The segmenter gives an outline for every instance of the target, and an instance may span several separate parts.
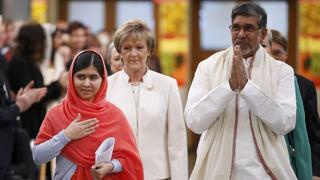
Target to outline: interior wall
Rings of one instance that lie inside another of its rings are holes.
[[[2,6],[4,19],[8,20],[17,21],[28,21],[30,18],[30,0],[3,0],[2,2]]]

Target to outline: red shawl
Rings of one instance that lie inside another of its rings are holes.
[[[106,69],[104,68],[104,77],[99,91],[92,102],[82,100],[77,94],[74,87],[72,73],[75,61],[81,53],[91,51],[87,50],[79,53],[74,59],[70,68],[69,77],[69,83],[66,97],[61,104],[51,109],[47,114],[41,126],[40,131],[35,141],[35,144],[40,144],[50,139],[64,129],[76,118],[79,112],[81,115],[81,120],[85,120],[91,118],[97,118],[99,121],[99,126],[93,134],[80,139],[69,142],[63,149],[61,153],[64,157],[76,164],[78,166],[72,179],[84,180],[93,179],[90,173],[91,166],[95,163],[95,152],[99,146],[107,137],[115,137],[115,146],[113,152],[112,159],[116,159],[120,161],[123,169],[122,173],[117,173],[106,175],[104,179],[135,180],[139,180],[143,179],[143,172],[142,163],[140,159],[132,131],[123,113],[114,105],[106,101],[107,79]]]

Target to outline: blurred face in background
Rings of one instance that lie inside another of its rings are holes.
[[[58,50],[57,50],[61,56],[63,60],[65,66],[71,59],[71,48],[69,46],[65,45],[60,45],[62,46],[58,47]]]
[[[61,31],[63,30],[58,30],[60,31],[57,31],[55,35],[53,37],[53,46],[55,49],[60,48],[58,47],[65,43],[68,44],[69,42],[69,40],[70,38],[68,33]]]
[[[84,50],[87,44],[87,34],[86,29],[80,28],[77,29],[71,32],[70,37],[70,41],[71,47],[73,50],[74,51],[79,51]]]
[[[1,23],[0,24],[0,48],[4,47],[6,40],[5,26]]]
[[[5,28],[6,36],[6,40],[5,44],[11,46],[12,48],[15,44],[15,39],[19,31],[19,30],[24,23],[23,21],[14,21],[16,22],[11,22],[7,24],[6,24]]]
[[[121,60],[120,54],[119,54],[115,48],[112,48],[111,52],[109,53],[111,53],[110,60],[110,66],[112,73],[115,73],[121,70],[122,70],[123,64]]]
[[[62,32],[61,31],[57,31],[53,37],[53,48],[56,49],[63,43],[61,36],[62,38]]]
[[[274,58],[281,61],[286,62],[287,58],[287,52],[280,44],[276,42],[272,42],[271,49],[271,53]]]
[[[14,41],[14,30],[15,32],[14,24],[12,23],[8,23],[10,24],[7,24],[5,29],[6,37],[6,41],[5,43],[9,45],[12,45]]]

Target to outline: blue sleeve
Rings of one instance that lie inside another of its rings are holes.
[[[116,173],[121,172],[123,171],[122,166],[119,160],[115,159],[114,159],[110,162],[112,163],[114,168],[113,169],[112,173]]]
[[[32,151],[33,159],[36,164],[41,164],[45,163],[49,161],[60,154],[61,151],[70,140],[65,136],[64,131],[63,129],[62,131],[48,140],[40,144],[36,145],[35,144],[32,148]]]

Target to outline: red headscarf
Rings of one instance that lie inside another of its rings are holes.
[[[92,102],[83,100],[77,95],[73,82],[73,73],[74,63],[81,54],[87,52],[92,52],[98,55],[102,61],[103,65],[104,63],[101,55],[94,51],[86,50],[81,52],[74,58],[69,71],[69,83],[66,97],[61,104],[51,109],[47,114],[41,126],[40,131],[35,141],[35,144],[39,144],[48,140],[65,128],[76,118],[79,112],[81,115],[81,120],[85,120],[91,118],[97,118],[99,121],[99,126],[93,134],[80,139],[69,142],[63,149],[61,153],[64,157],[68,159],[77,165],[77,169],[72,179],[84,180],[93,179],[90,173],[91,166],[95,163],[95,152],[104,139],[111,137],[115,137],[115,146],[113,152],[112,159],[116,159],[120,161],[123,169],[122,173],[117,173],[106,175],[104,179],[109,179],[138,180],[143,179],[143,170],[142,165],[131,129],[123,113],[114,105],[106,101],[107,79],[107,74],[105,66],[104,67],[104,76],[99,90]]]

